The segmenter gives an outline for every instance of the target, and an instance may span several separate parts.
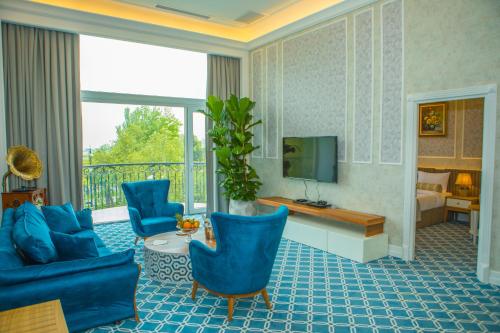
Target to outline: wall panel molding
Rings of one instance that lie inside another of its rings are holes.
[[[380,114],[380,142],[379,163],[401,165],[402,163],[403,142],[402,138],[403,134],[403,117],[404,67],[404,21],[403,0],[394,0],[383,3],[380,8],[381,26],[381,89]]]
[[[263,49],[255,50],[251,55],[251,60],[250,64],[251,70],[251,99],[255,101],[256,104],[253,110],[254,121],[262,120],[264,115],[263,112],[265,96],[264,95],[264,88],[265,84],[264,79],[264,54]],[[264,126],[256,126],[252,128],[254,136],[252,140],[253,145],[257,145],[261,147],[252,153],[252,158],[263,158],[264,154]]]
[[[371,7],[354,16],[354,71],[353,106],[354,110],[353,119],[353,163],[372,163],[373,137],[373,115],[374,81],[374,21],[373,8]]]
[[[346,161],[347,101],[347,19],[344,18],[290,37],[283,41],[282,61],[283,69],[282,79],[283,85],[283,136],[311,136],[334,135],[338,136],[338,151],[339,161]]]
[[[265,100],[266,98],[265,107],[265,116],[264,114],[266,132],[265,133],[265,158],[278,159],[278,121],[279,123],[278,114],[278,110],[280,106],[279,92],[279,71],[278,44],[276,43],[270,45],[265,48],[266,73],[265,78],[266,83]]]

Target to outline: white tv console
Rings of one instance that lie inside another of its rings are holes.
[[[259,198],[258,203],[264,206],[276,206],[284,205],[288,207],[290,212],[284,231],[283,237],[300,243],[362,263],[378,259],[388,255],[388,235],[383,232],[385,217],[335,208],[315,208],[294,203],[289,199],[279,197]]]

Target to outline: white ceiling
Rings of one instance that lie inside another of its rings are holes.
[[[186,0],[116,0],[119,2],[132,4],[162,12],[168,12],[208,21],[234,27],[241,27],[246,26],[266,17],[274,14],[298,2],[307,2],[311,0]],[[237,20],[246,16],[250,18],[250,22],[245,23]],[[190,13],[200,16],[204,16],[209,18],[198,17],[188,13]],[[157,8],[158,5],[163,8]],[[173,9],[172,11],[167,8]]]

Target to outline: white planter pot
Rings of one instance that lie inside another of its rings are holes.
[[[233,200],[231,198],[229,205],[229,213],[235,215],[249,216],[253,216],[257,215],[257,212],[256,205],[255,201],[251,201]]]

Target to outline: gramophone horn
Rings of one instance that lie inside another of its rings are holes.
[[[37,179],[41,176],[42,168],[42,164],[36,152],[32,150],[25,146],[19,145],[21,146],[13,146],[8,149],[6,160],[9,167],[9,171],[4,174],[2,187],[5,193],[7,189],[7,177],[12,174],[21,178],[25,180],[32,180]]]

